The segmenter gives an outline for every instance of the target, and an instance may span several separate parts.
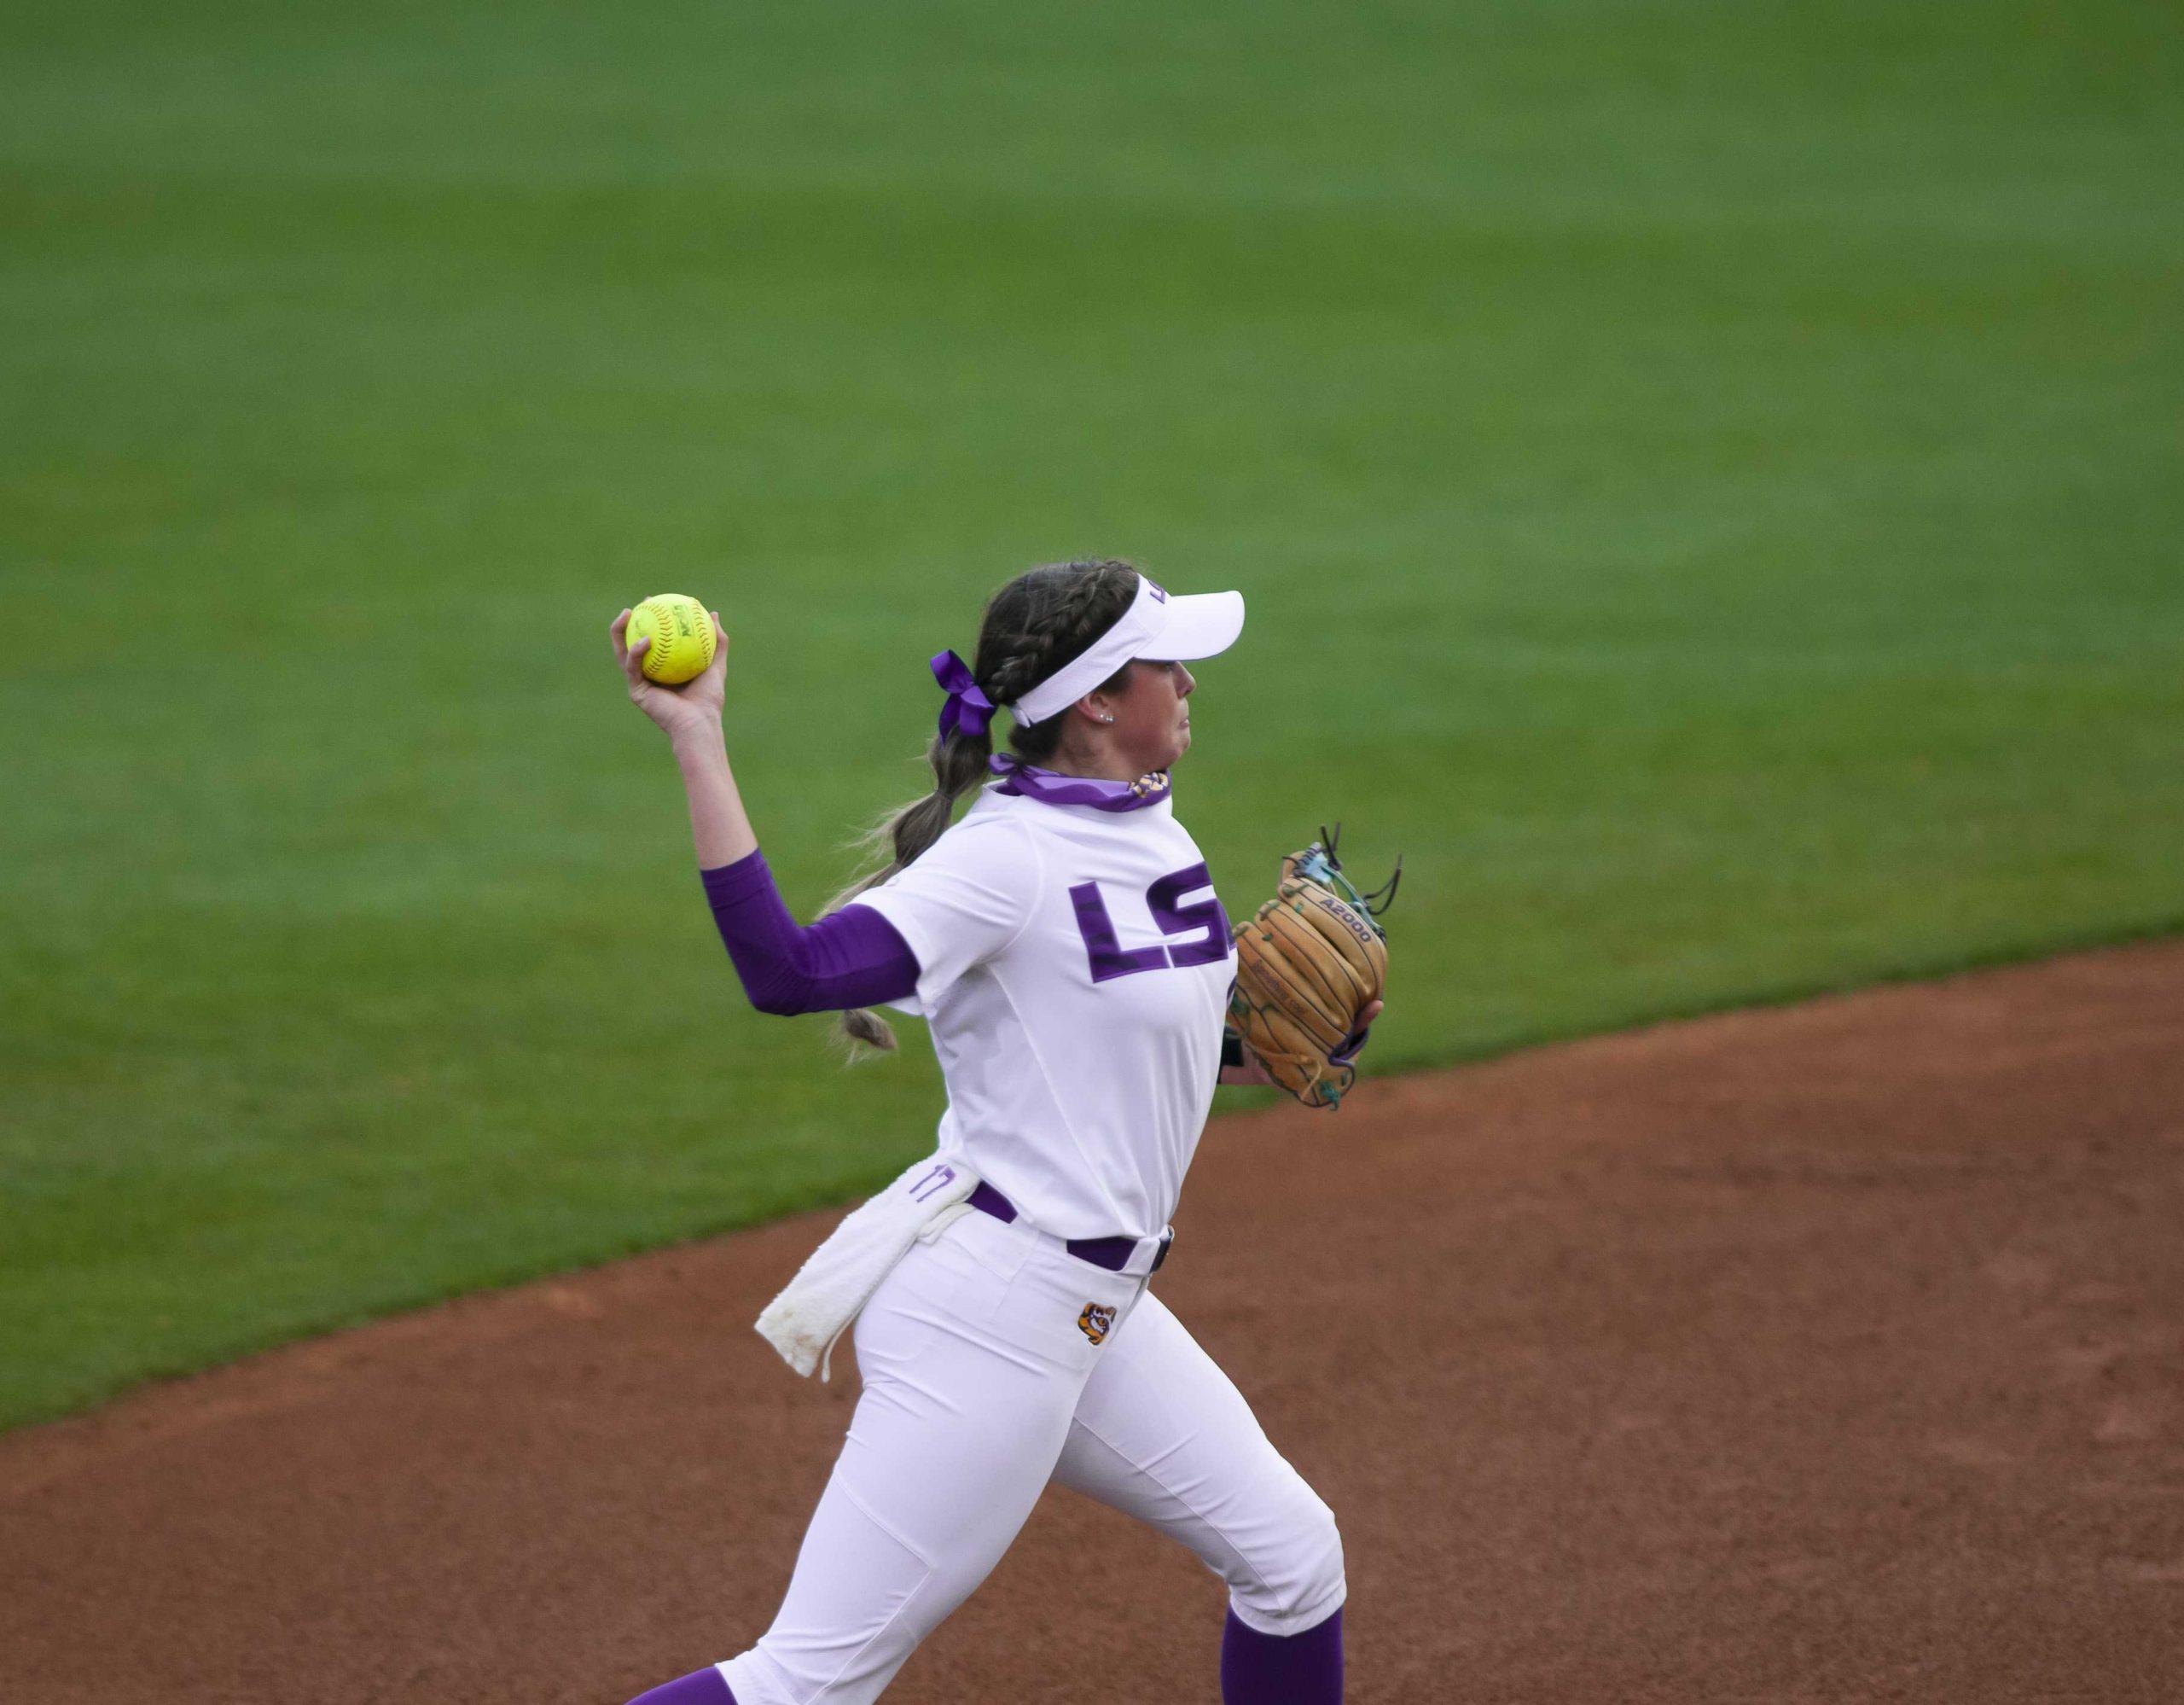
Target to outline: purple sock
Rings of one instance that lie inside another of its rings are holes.
[[[1231,1609],[1224,1628],[1221,1666],[1222,1696],[1225,1705],[1340,1705],[1343,1695],[1342,1616],[1340,1609],[1307,1631],[1283,1638],[1257,1632],[1240,1621]]]
[[[630,1702],[630,1705],[735,1705],[733,1693],[716,1667],[707,1667],[651,1690]]]

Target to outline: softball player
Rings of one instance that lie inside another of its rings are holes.
[[[699,862],[720,933],[752,1001],[770,1013],[839,1010],[851,1033],[892,1047],[875,1004],[926,1016],[948,1092],[932,1171],[893,1187],[913,1192],[962,1175],[979,1180],[964,1210],[909,1247],[857,1315],[853,1337],[863,1388],[846,1441],[813,1516],[778,1615],[753,1648],[650,1691],[632,1705],[856,1705],[878,1698],[913,1650],[988,1574],[1054,1480],[1146,1520],[1188,1545],[1230,1589],[1220,1673],[1228,1705],[1332,1705],[1342,1696],[1343,1551],[1331,1511],[1267,1440],[1244,1399],[1147,1284],[1169,1253],[1171,1215],[1217,1082],[1266,1081],[1223,1036],[1234,941],[1199,848],[1173,813],[1168,771],[1190,746],[1188,661],[1223,652],[1242,629],[1241,595],[1172,596],[1124,562],[1080,562],[1033,568],[989,602],[973,667],[947,651],[931,664],[947,695],[931,753],[937,787],[880,830],[895,858],[812,926],[798,927],[780,899],[733,783],[720,727],[726,643],[705,673],[679,690],[645,682],[618,616],[611,631],[633,699],[670,735],[686,783]],[[993,754],[987,722],[997,705],[1014,716],[1009,752]],[[950,827],[954,803],[976,789],[971,808]]]

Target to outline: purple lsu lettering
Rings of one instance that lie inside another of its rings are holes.
[[[1094,983],[1159,969],[1194,966],[1226,960],[1234,942],[1228,920],[1216,894],[1184,905],[1182,895],[1211,885],[1205,864],[1202,861],[1159,877],[1145,891],[1147,909],[1165,935],[1192,939],[1127,950],[1121,949],[1115,927],[1095,880],[1077,883],[1068,890],[1079,930],[1088,951]]]

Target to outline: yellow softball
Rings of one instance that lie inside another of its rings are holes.
[[[633,646],[640,637],[649,637],[652,643],[641,659],[641,671],[650,682],[670,685],[683,684],[703,672],[715,655],[716,635],[708,611],[694,598],[685,595],[661,594],[649,596],[632,609],[624,633],[624,644]]]

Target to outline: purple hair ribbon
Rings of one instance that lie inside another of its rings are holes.
[[[933,677],[948,695],[938,716],[938,732],[944,736],[957,728],[972,738],[986,733],[995,705],[977,685],[969,666],[950,649],[932,657],[930,666]]]

